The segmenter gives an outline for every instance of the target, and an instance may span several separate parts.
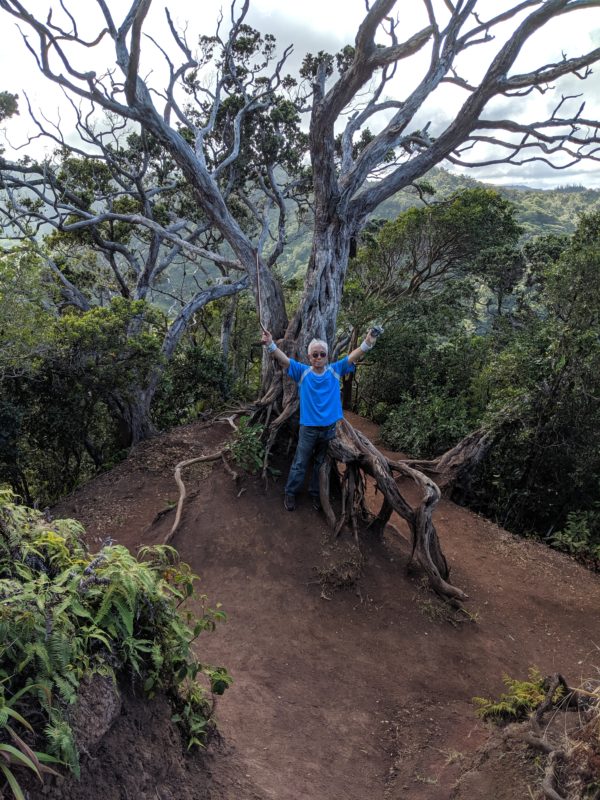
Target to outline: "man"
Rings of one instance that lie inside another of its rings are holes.
[[[332,364],[328,364],[328,346],[323,340],[313,339],[308,346],[308,355],[310,366],[291,359],[277,347],[270,332],[263,330],[262,343],[276,360],[287,369],[287,373],[298,385],[300,404],[300,426],[298,443],[285,488],[284,505],[287,511],[294,511],[296,507],[296,495],[302,487],[308,465],[313,455],[314,461],[309,490],[314,508],[320,511],[319,484],[319,469],[324,460],[329,441],[335,437],[336,422],[343,417],[340,393],[340,382],[343,376],[356,370],[354,365],[375,345],[377,330],[372,328],[361,345],[345,357]]]

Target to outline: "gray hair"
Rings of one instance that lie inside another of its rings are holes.
[[[313,346],[319,346],[323,348],[326,353],[328,353],[328,346],[326,342],[322,340],[314,338],[310,342],[308,346],[307,351],[309,355]]]

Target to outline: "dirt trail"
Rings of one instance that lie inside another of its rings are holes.
[[[561,671],[573,685],[595,674],[600,663],[600,576],[534,542],[519,540],[477,515],[443,500],[434,518],[455,584],[470,594],[469,609],[478,621],[455,626],[438,616],[440,607],[417,572],[406,574],[409,549],[404,523],[394,518],[382,542],[363,542],[364,572],[356,588],[323,592],[319,577],[325,567],[353,556],[348,532],[335,549],[322,516],[302,497],[295,514],[283,510],[281,480],[265,490],[258,480],[246,479],[236,486],[219,464],[191,468],[184,476],[190,495],[173,545],[202,578],[202,587],[212,602],[221,601],[230,620],[200,642],[202,659],[227,665],[236,682],[219,703],[218,718],[225,744],[207,758],[214,780],[207,795],[214,800],[386,800],[528,798],[538,776],[524,753],[512,753],[510,770],[478,767],[453,788],[475,750],[488,738],[488,729],[475,718],[472,695],[496,696],[503,690],[502,674],[525,678],[532,664],[545,673]],[[230,432],[228,427],[189,425],[138,447],[128,460],[66,499],[55,513],[81,519],[93,548],[108,536],[132,548],[161,541],[173,522],[172,511],[153,521],[178,496],[171,472],[176,461],[212,451]],[[141,798],[178,796],[165,782],[135,796]],[[376,439],[377,428],[351,415],[349,420]],[[102,798],[132,797],[117,784],[113,793],[103,787]]]

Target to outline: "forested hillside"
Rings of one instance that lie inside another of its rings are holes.
[[[581,214],[594,210],[600,203],[600,190],[567,184],[554,189],[536,189],[525,186],[509,186],[485,184],[472,178],[467,174],[460,175],[441,168],[435,168],[419,181],[419,185],[430,190],[422,195],[426,203],[445,199],[453,193],[466,188],[493,188],[516,205],[518,222],[523,226],[523,238],[529,238],[544,234],[568,234],[574,231]],[[284,274],[289,277],[302,273],[310,254],[310,229],[300,227],[299,231],[294,233],[279,263]],[[422,203],[421,197],[415,188],[400,191],[378,207],[376,218],[391,219],[409,208]]]

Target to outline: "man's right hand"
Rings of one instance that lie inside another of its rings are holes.
[[[286,369],[290,366],[290,360],[286,354],[280,349],[274,346],[270,351],[270,355]],[[270,332],[263,328],[263,331],[261,337],[261,342],[263,346],[269,346],[273,342],[273,338]]]

